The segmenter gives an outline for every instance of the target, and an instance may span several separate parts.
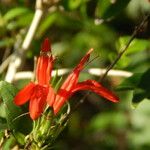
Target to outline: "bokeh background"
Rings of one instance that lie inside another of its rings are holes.
[[[81,81],[88,78],[99,80],[100,76],[95,76],[86,72],[90,68],[107,68],[118,55],[119,51],[126,45],[136,27],[141,23],[143,19],[150,11],[150,2],[146,0],[65,0],[60,0],[47,8],[45,5],[45,11],[31,44],[25,56],[25,61],[21,70],[26,71],[32,71],[34,66],[34,56],[38,56],[41,43],[45,37],[50,37],[52,44],[52,51],[56,58],[54,69],[68,68],[72,68],[78,63],[80,59],[90,47],[94,48],[94,53],[92,54],[92,58],[99,57],[86,66],[80,77]],[[68,125],[58,138],[53,149],[60,150],[105,150],[109,149],[116,150],[150,150],[150,102],[148,101],[149,95],[148,96],[144,93],[143,97],[134,89],[139,89],[137,82],[139,83],[139,78],[133,77],[132,80],[127,77],[119,77],[117,73],[115,76],[109,76],[104,80],[103,85],[114,91],[120,98],[120,102],[115,104],[107,101],[94,94],[90,94],[85,101],[71,116]],[[35,0],[0,0],[0,61],[1,65],[16,49],[19,51],[20,46],[23,41],[33,18],[35,11]],[[137,34],[135,39],[132,42],[127,51],[115,65],[114,69],[126,71],[137,75],[138,74],[143,75],[148,69],[150,65],[150,25],[147,19],[141,32]],[[148,83],[150,83],[149,72],[140,81],[146,85],[140,89],[150,93],[150,89]],[[84,91],[78,93],[71,98],[72,107],[87,93]],[[14,83],[18,89],[24,86],[29,80],[17,80]],[[0,77],[4,81],[7,69],[2,69]],[[141,102],[138,106],[134,102]],[[138,94],[134,97],[136,92]]]

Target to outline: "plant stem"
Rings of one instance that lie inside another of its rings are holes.
[[[123,47],[118,55],[112,64],[108,67],[106,71],[100,79],[100,83],[101,82],[104,80],[108,73],[115,65],[120,59],[122,56],[127,50],[131,43],[139,32],[143,30],[145,24],[148,20],[150,16],[149,15],[145,16],[145,17],[139,26],[136,27],[131,36],[131,37],[125,46],[126,47]]]

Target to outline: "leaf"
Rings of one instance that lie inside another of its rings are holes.
[[[10,129],[22,132],[23,133],[29,132],[29,131],[31,128],[31,119],[30,121],[29,117],[25,116],[17,118],[19,116],[23,114],[24,113],[22,109],[20,108],[22,107],[17,107],[13,102],[14,96],[16,95],[17,91],[17,90],[14,86],[9,83],[5,81],[0,81],[0,96],[2,100],[4,107],[5,105],[5,110],[6,114],[5,118],[7,121],[7,127]],[[24,124],[25,123],[27,124]]]
[[[25,143],[25,135],[19,132],[15,132],[13,133],[14,137],[18,140],[17,141],[20,145],[24,145]]]
[[[132,102],[133,107],[135,107],[136,108],[140,102],[142,102],[147,96],[146,97],[146,92],[144,90],[140,89],[135,89],[137,90],[134,90]]]
[[[6,119],[5,119],[1,117],[0,118],[0,129],[2,130],[3,129],[7,129],[7,123]]]
[[[14,39],[12,38],[5,38],[1,40],[0,41],[0,48],[3,47],[9,47],[13,45],[14,43]]]
[[[136,88],[139,83],[141,78],[143,74],[141,73],[133,73],[135,74],[130,77],[124,80],[124,81],[115,89],[119,91],[128,90],[132,90]]]
[[[7,12],[4,16],[4,19],[7,21],[11,20],[17,17],[23,15],[21,14],[25,14],[30,11],[28,9],[23,7],[18,7],[20,8],[16,7],[18,8],[13,8]]]
[[[0,81],[0,95],[2,99],[5,106],[6,115],[6,119],[8,124],[8,127],[11,129],[15,129],[17,124],[17,120],[16,122],[13,122],[13,118],[14,119],[21,114],[22,111],[21,108],[20,108],[15,105],[14,106],[13,99],[17,91],[16,88],[14,88],[11,84],[4,81]]]
[[[80,5],[82,2],[82,0],[68,0],[70,1],[66,1],[68,2],[68,6],[70,9],[71,10],[77,9]]]
[[[133,95],[132,103],[135,108],[139,103],[145,99],[150,99],[150,85],[148,81],[149,81],[150,75],[150,69],[149,69],[143,73],[137,73],[130,77],[124,80],[117,88],[117,90],[121,90],[119,91],[126,90],[134,90]]]
[[[38,37],[42,37],[42,36],[48,29],[48,28],[52,27],[51,26],[54,22],[57,17],[57,14],[55,13],[52,14],[47,16],[42,22],[38,29],[37,34]]]
[[[100,18],[106,19],[110,18],[118,14],[127,6],[130,1],[131,0],[117,0],[113,3],[109,0],[103,0],[99,1],[98,7],[96,13],[96,15],[102,17]]]
[[[133,40],[129,46],[127,52],[126,51],[125,55],[135,53],[146,49],[147,47],[148,49],[149,43],[147,40],[143,39],[137,39],[137,38]],[[120,37],[117,44],[117,49],[119,50],[124,47],[125,47],[127,43],[131,37],[129,36],[122,36],[124,37]]]
[[[67,0],[62,0],[62,2],[61,2],[65,9],[68,10],[75,10],[76,9],[82,4],[83,0],[73,0],[65,1]]]
[[[9,150],[13,148],[16,144],[16,140],[13,136],[12,134],[9,138],[5,139],[3,146],[2,144],[2,149],[5,150]]]
[[[150,82],[149,84],[150,76],[150,68],[145,72],[144,73],[142,76],[139,84],[138,87],[143,89],[147,91],[148,92],[150,92]]]
[[[149,69],[143,73],[139,82],[136,89],[134,90],[134,94],[132,102],[134,106],[138,104],[145,99],[150,99],[150,86],[149,82],[150,74],[150,69]]]

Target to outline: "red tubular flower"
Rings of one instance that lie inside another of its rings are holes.
[[[93,49],[90,49],[86,54],[81,60],[64,82],[56,94],[55,93],[49,82],[50,82],[51,78],[51,73],[52,71],[54,58],[53,57],[50,53],[51,53],[51,47],[50,43],[48,39],[45,39],[41,47],[41,53],[38,59],[37,64],[36,73],[36,77],[37,83],[30,82],[29,84],[25,86],[22,90],[18,92],[14,99],[14,103],[17,105],[21,105],[25,103],[30,100],[29,106],[29,110],[30,116],[33,120],[37,119],[40,116],[44,109],[46,104],[48,103],[48,105],[54,109],[54,114],[57,114],[58,112],[71,95],[78,91],[83,90],[88,90],[92,91],[105,98],[113,102],[118,102],[119,99],[110,91],[105,88],[99,83],[93,80],[88,80],[78,83],[79,74],[83,69],[84,65],[88,60]]]
[[[80,63],[76,66],[72,72],[67,78],[64,82],[57,94],[53,105],[54,113],[57,114],[58,112],[71,95],[76,92],[80,90],[88,90],[92,91],[105,98],[113,102],[118,102],[119,98],[117,97],[110,91],[105,88],[99,83],[93,80],[89,80],[79,83],[78,82],[79,75],[83,68],[85,63],[87,62],[90,56],[90,54],[93,50],[94,49],[90,49],[85,56],[81,59]]]
[[[47,102],[46,102],[50,97],[54,97],[54,92],[52,88],[49,84],[49,82],[51,78],[51,73],[53,65],[53,62],[54,58],[50,55],[49,57],[49,52],[51,52],[50,43],[48,39],[45,39],[42,45],[41,50],[41,54],[38,59],[37,64],[36,71],[36,75],[37,83],[35,83],[31,82],[20,91],[17,94],[14,99],[14,103],[17,105],[21,105],[25,103],[30,100],[29,106],[29,110],[30,116],[33,120],[37,119],[41,114],[43,111]]]

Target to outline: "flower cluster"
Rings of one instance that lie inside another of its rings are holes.
[[[76,92],[82,90],[88,90],[92,91],[105,98],[113,102],[118,102],[119,98],[114,94],[110,91],[101,85],[101,84],[94,80],[87,80],[82,82],[78,82],[79,75],[82,70],[83,70],[84,66],[84,65],[89,59],[90,55],[93,50],[94,49],[90,49],[75,68],[73,70],[66,79],[58,91],[55,91],[52,87],[50,83],[51,79],[52,67],[53,69],[54,58],[51,53],[51,46],[48,38],[46,38],[42,44],[41,48],[41,52],[39,57],[37,61],[36,74],[36,79],[35,83],[31,82],[18,92],[14,99],[14,103],[17,105],[21,105],[25,103],[30,100],[29,106],[29,110],[30,116],[33,120],[37,119],[42,113],[44,110],[47,104],[51,107],[52,107],[55,115],[56,115],[68,99]]]

